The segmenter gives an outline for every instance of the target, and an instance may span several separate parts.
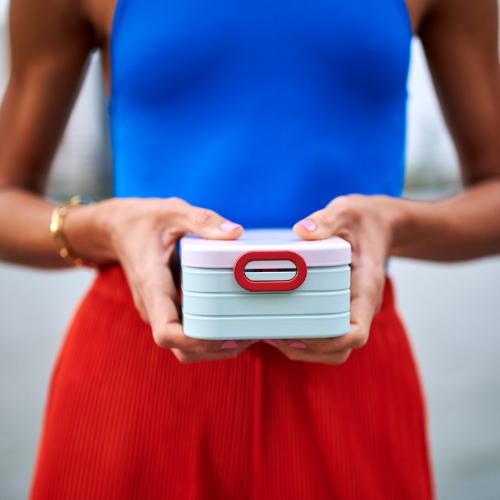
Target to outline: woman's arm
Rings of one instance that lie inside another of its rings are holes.
[[[363,346],[368,340],[371,322],[380,305],[385,279],[385,264],[388,256],[393,255],[445,261],[475,258],[500,252],[500,68],[498,54],[498,14],[496,0],[473,2],[469,0],[433,0],[421,24],[421,35],[439,98],[458,151],[465,187],[465,191],[451,198],[436,202],[419,202],[379,196],[351,195],[335,199],[328,206],[295,225],[294,231],[305,240],[321,239],[334,235],[342,236],[352,244],[351,327],[347,336],[331,339],[303,339],[304,349],[291,348],[292,341],[277,341],[279,349],[291,359],[332,364],[342,363],[348,358],[352,350]]]
[[[402,256],[443,261],[449,261],[473,258],[500,252],[500,69],[498,49],[498,13],[496,0],[484,0],[480,2],[472,2],[468,0],[435,0],[420,27],[420,33],[438,96],[459,156],[465,191],[451,198],[433,203],[415,202],[404,200],[387,207],[394,224],[394,237],[390,254]]]
[[[386,209],[393,228],[390,255],[447,262],[471,259],[500,253],[500,178],[492,177],[470,186],[461,194],[436,202],[422,202],[406,200],[381,200],[380,206]]]
[[[0,111],[0,259],[43,267],[61,267],[66,264],[54,249],[49,234],[49,225],[53,206],[42,198],[52,158],[78,91],[93,42],[92,30],[80,9],[79,0],[12,0],[10,20],[12,67],[9,83]],[[176,199],[113,199],[76,209],[66,216],[63,229],[73,251],[85,259],[96,263],[119,262],[124,270],[137,308],[142,318],[151,325],[153,338],[160,347],[170,348],[178,359],[184,362],[230,358],[235,357],[250,345],[250,341],[228,342],[196,340],[184,335],[176,304],[177,290],[169,265],[177,241],[186,231],[211,239],[236,239],[244,230],[211,211],[195,207]]]
[[[39,195],[44,192],[51,162],[84,76],[88,56],[92,48],[92,31],[80,10],[79,0],[49,0],[42,2],[30,0],[12,0],[10,11],[10,29],[11,67],[10,77],[0,110],[0,258],[8,261],[45,267],[61,267],[66,265],[55,251],[47,229],[53,207]]]

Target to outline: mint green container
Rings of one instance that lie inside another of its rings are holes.
[[[185,334],[193,338],[217,340],[238,339],[316,338],[341,336],[349,332],[350,308],[350,271],[351,251],[349,243],[339,237],[307,242],[300,239],[290,230],[247,230],[237,241],[206,240],[193,236],[186,236],[181,241],[182,287],[183,322]]]

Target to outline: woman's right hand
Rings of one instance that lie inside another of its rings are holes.
[[[250,345],[251,341],[214,341],[193,339],[185,335],[180,320],[177,299],[177,289],[170,265],[177,241],[186,233],[192,233],[207,239],[232,240],[242,235],[243,227],[228,221],[212,211],[192,206],[179,198],[164,199],[113,199],[75,210],[66,217],[64,231],[74,251],[81,256],[92,260],[90,240],[101,234],[100,242],[94,241],[93,249],[106,247],[106,251],[102,251],[102,256],[107,255],[108,259],[98,258],[93,260],[117,260],[124,270],[137,309],[143,320],[151,325],[153,337],[157,345],[163,348],[170,348],[178,360],[185,363],[207,360],[233,358]],[[94,218],[97,228],[93,234],[86,237],[81,229],[85,219]]]

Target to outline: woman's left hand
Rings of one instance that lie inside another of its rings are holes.
[[[348,195],[334,199],[326,208],[314,213],[294,226],[294,232],[305,240],[317,240],[339,235],[352,245],[351,284],[351,321],[349,333],[341,337],[314,339],[310,338],[300,339],[276,340],[279,349],[290,359],[336,365],[345,362],[353,349],[361,348],[368,340],[371,323],[381,304],[385,282],[385,267],[392,240],[392,216],[397,200],[383,196]]]

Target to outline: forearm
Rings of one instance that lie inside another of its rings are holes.
[[[438,261],[460,261],[500,253],[500,179],[492,179],[472,186],[456,196],[435,202],[424,202],[408,200],[398,200],[384,199],[380,201],[386,209],[393,228],[393,236],[390,255]]]
[[[37,194],[18,188],[5,188],[0,191],[0,260],[42,268],[63,268],[69,265],[66,261],[59,256],[52,242],[49,231],[50,220],[54,205]],[[79,207],[66,216],[63,227],[64,233],[69,241],[73,251],[92,262],[100,264],[114,260],[101,203],[91,206]]]

